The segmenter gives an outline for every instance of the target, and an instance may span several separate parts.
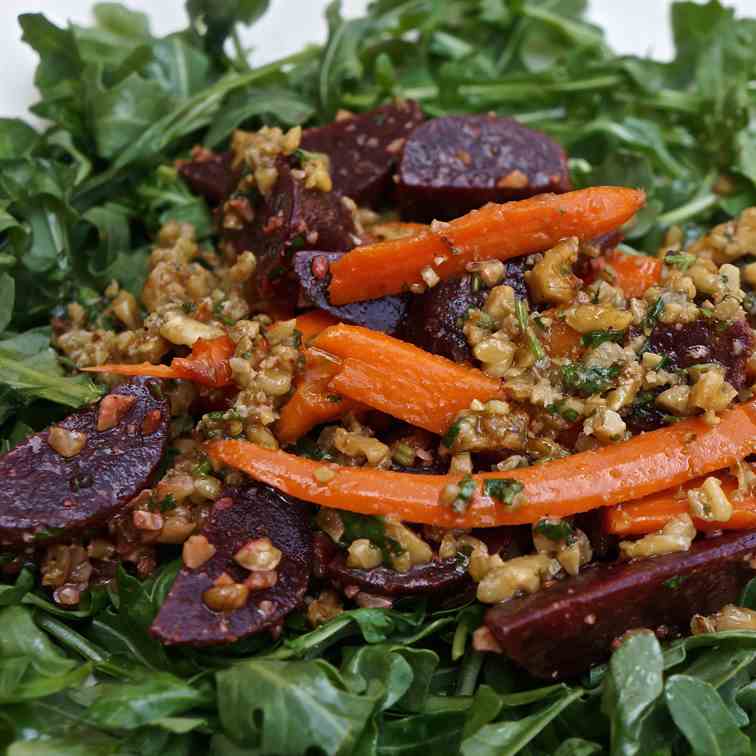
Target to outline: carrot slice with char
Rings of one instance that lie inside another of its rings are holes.
[[[678,515],[689,512],[688,501],[685,490],[700,487],[705,479],[696,479],[684,485],[682,490],[678,489],[665,491],[631,502],[608,508],[604,513],[604,527],[607,532],[621,536],[642,535],[654,532],[662,528],[669,520]],[[729,474],[721,473],[716,475],[721,481],[723,490],[731,502],[733,509],[732,517],[726,521],[712,521],[694,518],[698,530],[732,530],[756,528],[756,494],[750,492],[742,496],[733,496],[738,487],[737,479]]]
[[[501,260],[547,250],[564,237],[576,236],[582,240],[589,240],[616,229],[630,219],[645,203],[645,195],[642,191],[620,187],[593,187],[559,195],[544,194],[520,201],[487,205],[447,224],[442,224],[416,236],[385,241],[356,248],[331,265],[332,278],[329,291],[332,304],[339,305],[403,292],[411,285],[424,283],[420,272],[430,266],[442,280],[462,275],[470,262],[496,258]]]
[[[213,388],[221,388],[233,382],[229,361],[235,350],[234,342],[225,335],[210,340],[198,339],[193,345],[191,354],[184,358],[174,358],[169,366],[146,363],[136,364],[107,364],[81,369],[86,372],[98,372],[129,376],[143,376],[167,379],[186,379]]]
[[[322,332],[314,341],[315,346],[342,359],[342,367],[331,383],[331,387],[334,391],[380,411],[435,433],[442,434],[446,431],[458,412],[469,407],[474,398],[483,401],[502,396],[501,382],[477,369],[458,364],[383,333],[356,326],[339,325]]]
[[[724,412],[718,425],[711,427],[697,417],[619,443],[528,468],[503,473],[486,473],[473,476],[475,490],[466,509],[460,513],[439,500],[446,484],[460,482],[460,476],[417,475],[366,468],[343,467],[305,459],[280,451],[271,451],[242,440],[215,441],[208,444],[208,453],[215,462],[234,467],[293,496],[320,505],[372,515],[394,514],[407,521],[451,527],[486,527],[532,523],[546,516],[566,516],[659,493],[733,464],[756,449],[756,399]],[[484,481],[501,480],[517,481],[523,487],[516,505],[508,506],[492,497],[497,491]]]

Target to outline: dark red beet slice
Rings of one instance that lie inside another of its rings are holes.
[[[390,333],[394,332],[405,315],[410,295],[386,296],[378,299],[361,301],[342,306],[332,306],[328,300],[327,291],[330,280],[327,265],[342,256],[342,252],[326,252],[304,251],[296,254],[294,262],[294,268],[306,297],[314,304],[346,323],[359,325],[375,330]]]
[[[440,117],[430,120],[415,129],[406,143],[398,171],[398,195],[403,217],[414,221],[447,220],[464,214],[489,202],[504,202],[546,192],[565,192],[571,188],[565,153],[559,145],[543,133],[530,129],[511,119],[482,115]]]
[[[609,655],[613,640],[629,629],[648,628],[653,630],[663,627],[684,632],[693,613],[709,614],[738,599],[742,587],[755,575],[749,559],[756,551],[756,531],[734,533],[695,542],[689,551],[644,560],[598,564],[541,592],[494,606],[486,612],[485,623],[508,656],[536,677],[553,679],[566,678],[579,674]]]
[[[231,152],[217,153],[206,151],[191,161],[184,162],[178,166],[178,172],[194,193],[200,195],[211,205],[219,204],[229,197],[234,190],[239,180],[239,172],[232,168],[233,156]]]
[[[305,150],[327,154],[330,159],[330,170],[334,188],[339,192],[354,199],[358,204],[372,206],[378,205],[391,188],[391,177],[401,154],[406,138],[424,119],[418,104],[412,100],[384,105],[371,111],[333,122],[326,126],[308,129],[303,133],[301,147]]]
[[[259,296],[266,300],[276,298],[285,302],[296,301],[297,280],[293,270],[293,256],[298,249],[318,249],[328,251],[347,251],[359,243],[351,213],[345,205],[340,194],[334,191],[328,192],[305,188],[303,181],[296,177],[287,163],[280,159],[277,164],[278,176],[269,197],[254,207],[254,219],[240,229],[223,229],[223,239],[230,241],[237,252],[254,250],[258,262],[255,280]]]
[[[253,484],[243,489],[229,489],[215,505],[201,533],[217,550],[207,562],[195,569],[183,568],[177,577],[151,628],[151,633],[164,643],[201,646],[228,643],[274,626],[301,603],[309,582],[313,560],[313,541],[309,506],[262,484]],[[271,588],[251,592],[245,607],[229,612],[215,612],[203,602],[203,594],[223,572],[237,582],[243,582],[251,574],[234,561],[233,555],[250,540],[266,537],[284,554],[277,568],[277,583]]]
[[[738,390],[745,386],[746,378],[746,365],[753,348],[753,338],[749,324],[744,320],[735,321],[722,330],[721,323],[707,319],[700,319],[689,323],[656,326],[651,334],[649,341],[650,350],[668,357],[670,361],[669,367],[673,369],[685,368],[702,363],[718,363],[727,369],[727,380]]]
[[[120,386],[98,403],[74,413],[53,427],[85,435],[84,445],[75,456],[64,457],[48,444],[51,428],[28,438],[0,459],[0,543],[18,543],[52,538],[105,521],[117,512],[147,486],[162,457],[167,443],[169,414],[167,402],[159,397],[158,381],[139,379]],[[121,403],[122,414],[114,428],[97,431],[99,409]]]
[[[370,570],[354,569],[346,566],[344,554],[339,554],[327,566],[327,576],[335,583],[343,587],[350,586],[357,586],[363,591],[373,594],[387,596],[397,596],[430,593],[438,595],[463,590],[469,585],[470,578],[467,572],[467,559],[463,557],[437,560],[410,568],[407,572],[401,572],[385,567],[378,567]]]

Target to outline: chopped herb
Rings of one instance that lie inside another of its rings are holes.
[[[677,590],[689,577],[685,575],[678,575],[664,581],[663,585],[667,588],[673,590]]]
[[[302,249],[306,245],[306,241],[305,237],[301,235],[297,235],[290,240],[289,245],[290,250],[298,250]]]
[[[643,320],[643,328],[646,333],[649,333],[654,328],[663,312],[665,304],[663,298],[659,297],[647,312]]]
[[[681,253],[679,254],[675,254],[667,255],[664,259],[665,264],[673,266],[684,272],[688,270],[695,261],[696,257],[690,254]]]
[[[340,516],[344,529],[341,539],[342,545],[348,546],[354,541],[360,539],[366,539],[382,551],[384,561],[390,561],[392,556],[401,556],[405,551],[399,542],[387,536],[383,517],[377,516],[363,515],[345,511],[341,511]]]
[[[58,537],[64,532],[64,528],[52,527],[39,529],[34,535],[34,541],[37,542],[49,540]]]
[[[523,334],[526,338],[529,344],[530,348],[537,360],[541,360],[545,358],[546,354],[542,344],[531,328],[529,322],[529,316],[527,303],[523,299],[519,297],[515,299],[515,312],[518,323]]]
[[[521,482],[514,479],[506,478],[494,478],[485,480],[483,484],[483,490],[486,495],[505,505],[510,506],[514,504],[517,497],[524,490],[524,486]]]
[[[337,394],[331,394],[327,395],[327,401],[334,403],[338,403],[338,402],[342,401],[343,397],[341,395]]]
[[[212,466],[209,459],[205,458],[194,467],[192,471],[194,475],[199,476],[205,476],[209,475],[212,471]]]
[[[457,497],[452,503],[452,509],[460,513],[466,510],[475,492],[476,487],[476,483],[470,474],[466,474],[460,481],[458,485],[459,491]]]
[[[459,418],[452,423],[442,438],[441,442],[447,449],[451,449],[461,430],[464,418]]]
[[[624,331],[619,331],[611,330],[604,330],[592,331],[583,335],[581,339],[583,346],[590,348],[594,348],[605,342],[622,343],[625,335]]]
[[[546,407],[547,412],[553,415],[558,415],[568,422],[573,423],[577,421],[579,417],[579,413],[573,408],[564,406],[566,402],[562,401],[563,402],[556,402],[551,404]]]
[[[150,511],[163,513],[176,509],[177,503],[173,494],[169,494],[158,501],[151,496],[148,502],[147,507]]]
[[[619,366],[603,367],[595,366],[589,367],[581,363],[570,363],[562,367],[562,378],[566,388],[584,398],[604,392],[612,386],[620,371]]]
[[[563,542],[569,542],[573,536],[574,530],[571,524],[565,520],[551,519],[546,518],[539,521],[533,528],[535,534],[542,536],[556,543]]]

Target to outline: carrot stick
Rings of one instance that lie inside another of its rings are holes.
[[[684,485],[682,490],[664,491],[639,500],[607,508],[604,513],[604,527],[607,532],[619,535],[641,535],[654,532],[662,528],[674,516],[689,512],[688,501],[685,490],[700,487],[705,479],[696,479]],[[756,528],[756,496],[753,492],[740,497],[731,495],[738,489],[737,479],[730,474],[720,473],[715,476],[721,480],[723,489],[730,500],[733,507],[732,517],[727,521],[710,521],[694,518],[698,530],[723,530]]]
[[[276,434],[279,440],[285,444],[292,444],[317,425],[336,420],[359,406],[357,402],[336,394],[329,384],[340,367],[340,363],[325,359],[313,350],[305,351],[306,368],[292,395],[281,409],[276,428]]]
[[[81,369],[86,372],[98,372],[129,376],[146,376],[167,379],[186,379],[213,388],[220,388],[230,384],[232,379],[229,361],[234,352],[235,346],[229,337],[224,335],[210,340],[198,339],[192,348],[191,354],[185,358],[174,358],[169,366],[146,363],[136,364],[107,364]]]
[[[326,328],[335,325],[339,322],[336,318],[323,310],[318,309],[314,309],[297,316],[296,321],[296,328],[301,334],[303,342],[306,344]]]
[[[430,266],[442,280],[461,275],[470,262],[497,258],[501,260],[547,250],[564,237],[576,236],[582,240],[594,238],[617,228],[630,219],[645,203],[645,195],[642,191],[619,187],[594,187],[558,195],[544,194],[520,201],[487,205],[438,228],[434,226],[418,236],[385,241],[356,248],[331,265],[330,299],[335,306],[402,292],[414,284],[422,284],[421,270]]]
[[[468,408],[473,399],[484,401],[503,395],[500,380],[486,376],[482,371],[455,363],[385,334],[356,326],[339,325],[323,331],[314,341],[315,346],[343,359],[342,367],[331,383],[331,387],[335,392],[432,432],[442,434],[446,431],[458,412]]]
[[[173,366],[143,362],[134,364],[119,364],[113,363],[81,368],[82,372],[101,373],[107,373],[125,376],[137,376],[152,377],[164,379],[175,379],[180,377]]]
[[[407,521],[450,527],[486,527],[532,523],[546,516],[566,516],[643,497],[678,486],[692,479],[729,466],[756,450],[756,399],[723,413],[719,425],[709,426],[699,417],[634,437],[628,441],[535,466],[503,473],[486,473],[473,476],[475,489],[466,509],[459,513],[439,499],[447,483],[459,483],[461,476],[418,475],[367,468],[344,467],[309,460],[282,452],[267,450],[242,440],[215,441],[208,444],[208,452],[215,463],[228,465],[300,499],[328,507],[375,515],[394,514]],[[509,506],[491,497],[496,492],[485,489],[486,481],[503,479],[520,483],[523,487],[516,504]],[[334,474],[326,483],[319,482],[327,471]]]

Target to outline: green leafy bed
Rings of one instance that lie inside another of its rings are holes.
[[[238,40],[237,23],[252,24],[266,8],[266,0],[188,0],[189,28],[178,34],[155,39],[145,17],[110,3],[95,7],[95,26],[58,28],[39,14],[20,17],[24,38],[41,56],[35,79],[42,98],[32,111],[50,124],[43,133],[16,119],[0,119],[0,439],[5,448],[98,395],[98,388],[60,362],[49,345],[50,319],[72,299],[97,315],[100,289],[113,278],[134,292],[142,283],[151,234],[169,217],[193,222],[205,243],[212,243],[209,209],[178,180],[173,163],[197,143],[219,149],[236,126],[328,122],[339,108],[366,109],[392,96],[416,97],[429,115],[496,110],[551,133],[568,149],[576,185],[610,183],[643,186],[650,200],[628,237],[635,247],[652,251],[670,224],[710,224],[756,203],[756,127],[752,127],[756,81],[756,21],[736,18],[717,2],[673,4],[672,23],[677,52],[672,63],[617,56],[605,45],[601,30],[583,21],[584,0],[375,0],[366,17],[344,21],[336,3],[328,7],[329,41],[268,65],[251,68]],[[0,745],[12,756],[68,756],[216,754],[514,754],[750,754],[756,738],[751,722],[756,704],[756,633],[728,633],[682,640],[662,648],[649,633],[631,636],[609,663],[574,685],[543,685],[522,675],[501,657],[471,650],[471,631],[481,623],[481,607],[432,612],[423,602],[348,612],[313,632],[294,614],[276,642],[266,635],[216,650],[166,650],[146,632],[178,568],[172,562],[143,584],[122,571],[113,590],[92,589],[75,612],[55,607],[36,589],[32,568],[24,569],[14,585],[0,586]]]

